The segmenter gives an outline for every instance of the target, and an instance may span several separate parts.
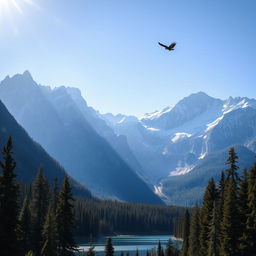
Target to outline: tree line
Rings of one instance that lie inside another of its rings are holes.
[[[0,166],[2,172],[0,176],[0,254],[3,256],[22,256],[26,255],[31,256],[71,256],[76,249],[76,245],[74,240],[72,231],[75,224],[75,219],[73,211],[74,204],[68,177],[65,178],[61,189],[58,193],[56,186],[52,191],[49,187],[47,179],[44,178],[42,170],[39,170],[38,174],[33,184],[31,197],[25,196],[21,206],[19,202],[20,196],[20,185],[15,181],[16,175],[14,171],[16,164],[13,157],[11,136],[2,152],[2,159]]]
[[[232,147],[229,151],[229,156],[226,162],[230,167],[222,173],[217,185],[212,178],[210,180],[204,194],[203,202],[201,207],[196,205],[193,210],[191,215],[187,209],[182,220],[182,231],[183,243],[181,253],[182,256],[256,256],[256,163],[248,170],[244,169],[241,176],[238,172],[238,156]]]
[[[89,200],[82,198],[75,198],[72,194],[69,178],[66,176],[60,189],[56,178],[51,186],[44,175],[42,169],[39,169],[37,176],[31,185],[18,184],[16,180],[15,168],[17,164],[15,163],[11,136],[3,149],[0,164],[0,247],[1,255],[5,256],[9,255],[48,256],[66,256],[73,255],[77,248],[75,240],[75,236],[86,237],[93,237],[101,235],[111,235],[119,233],[125,234],[134,233],[161,234],[165,233],[171,234],[174,230],[176,223],[184,213],[185,208],[172,206],[160,206],[135,203],[125,203],[107,200],[107,201],[97,199]]]

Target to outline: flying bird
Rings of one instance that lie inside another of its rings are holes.
[[[166,50],[173,51],[175,46],[176,46],[176,42],[174,42],[168,46],[163,44],[159,42],[158,43],[158,44],[166,49]]]

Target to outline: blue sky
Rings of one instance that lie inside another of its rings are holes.
[[[11,75],[29,70],[36,81],[41,84],[55,86],[63,85],[79,87],[88,103],[103,113],[107,112],[140,115],[144,113],[162,109],[168,105],[172,105],[182,98],[193,92],[203,91],[214,97],[225,98],[229,96],[239,96],[256,97],[256,16],[256,1],[252,0],[200,0],[160,1],[152,0],[115,0],[90,0],[16,0],[16,4],[9,4],[9,8],[0,3],[0,79],[2,80],[7,74]],[[157,45],[158,41],[168,44],[174,41],[178,42],[175,52],[168,52]],[[0,0],[4,2],[12,0]]]

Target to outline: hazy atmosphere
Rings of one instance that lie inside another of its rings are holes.
[[[121,0],[0,0],[0,256],[256,256],[256,75],[256,0]]]
[[[256,80],[254,73],[256,54],[254,50],[256,43],[255,28],[256,24],[255,17],[256,5],[255,1],[189,1],[91,1],[77,0],[73,1],[65,0],[14,0],[10,1],[0,0],[0,56],[0,80],[8,74],[13,75],[29,69],[36,81],[44,85],[58,86],[62,85],[79,87],[91,106],[103,113],[109,112],[139,115],[161,109],[169,105],[174,105],[180,99],[194,92],[203,91],[214,97],[225,98],[229,96],[245,96],[252,97],[256,96],[255,88]],[[172,41],[177,41],[176,50],[170,54],[157,45],[158,41],[168,44]]]

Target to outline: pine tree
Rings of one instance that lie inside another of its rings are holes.
[[[190,228],[189,245],[189,256],[197,256],[199,255],[200,247],[200,242],[199,238],[200,234],[200,210],[198,206],[197,205],[194,207],[193,214],[191,220]]]
[[[231,147],[229,151],[229,156],[226,162],[226,164],[229,164],[230,166],[230,168],[226,170],[227,174],[227,179],[231,178],[232,180],[237,181],[238,179],[238,175],[237,171],[239,168],[237,165],[238,161],[238,157],[235,151],[234,147]]]
[[[219,221],[221,221],[222,217],[224,201],[224,194],[226,178],[225,174],[222,170],[221,175],[218,186],[218,202],[216,206],[217,208],[217,212]]]
[[[73,233],[72,232],[75,227],[75,219],[73,211],[74,205],[73,206],[74,199],[72,195],[71,189],[68,177],[65,177],[63,185],[59,195],[59,201],[57,206],[56,215],[57,225],[58,229],[58,233],[59,245],[58,244],[59,251],[59,255],[62,256],[67,256],[74,255],[74,251],[76,251],[77,247],[73,237]]]
[[[139,252],[137,247],[135,251],[135,256],[139,256]]]
[[[164,254],[162,246],[160,241],[158,241],[157,252],[157,256],[163,256]]]
[[[49,189],[47,180],[44,178],[42,169],[39,169],[38,175],[37,176],[33,184],[32,193],[31,213],[32,217],[32,229],[33,247],[35,255],[36,256],[40,256],[43,239],[42,236],[43,230],[43,226],[44,224],[49,202]]]
[[[216,202],[214,202],[214,207],[212,213],[210,225],[209,231],[210,229],[208,241],[208,256],[219,256],[220,241],[219,240],[219,232],[220,232],[219,228],[218,215],[217,217],[218,211]]]
[[[106,242],[105,249],[105,256],[114,256],[114,247],[112,245],[112,239],[109,237]]]
[[[249,205],[248,198],[248,173],[246,169],[244,169],[242,179],[240,180],[239,199],[238,197],[239,202],[238,203],[239,209],[239,213],[240,231],[241,235],[239,238],[239,255],[244,256],[248,255],[248,242],[247,223],[247,219],[249,212],[248,203]]]
[[[58,202],[59,194],[58,182],[58,178],[56,177],[54,180],[53,194],[52,198],[53,212],[57,213],[56,212]]]
[[[58,249],[57,251],[58,241],[57,225],[56,222],[55,215],[51,207],[49,207],[45,221],[43,229],[43,234],[42,232],[43,237],[43,241],[42,245],[41,254],[43,256],[58,256]]]
[[[29,206],[29,201],[28,197],[25,197],[21,211],[19,217],[19,239],[21,247],[21,251],[23,255],[31,249],[31,242],[32,244],[31,237],[31,215]]]
[[[227,174],[227,178],[225,183],[224,196],[223,215],[221,223],[221,229],[220,256],[232,256],[238,254],[238,239],[240,235],[239,227],[238,194],[238,184],[239,178],[237,172],[238,168],[236,164],[238,158],[233,148],[231,148],[229,152],[229,157],[226,163],[230,164],[230,168],[226,170]]]
[[[202,208],[200,212],[200,238],[199,236],[200,242],[200,255],[203,256],[207,255],[208,251],[208,240],[210,231],[209,226],[211,219],[212,212],[214,207],[214,203],[217,197],[217,193],[214,180],[212,178],[209,182],[204,195],[203,203]]]
[[[10,137],[7,142],[7,143],[2,152],[3,159],[0,163],[0,168],[2,171],[0,178],[0,252],[1,256],[19,255],[18,230],[18,222],[19,208],[18,201],[19,191],[19,187],[15,181],[16,175],[14,171],[16,164],[12,156],[13,152],[12,151],[13,146],[12,143],[12,138]]]
[[[181,252],[181,256],[188,256],[189,241],[190,225],[190,216],[188,210],[186,210],[183,218],[183,240]]]
[[[253,167],[251,169],[249,174],[248,187],[248,213],[246,225],[247,229],[246,238],[248,242],[247,245],[246,251],[248,256],[255,255],[256,255],[256,162]]]

